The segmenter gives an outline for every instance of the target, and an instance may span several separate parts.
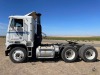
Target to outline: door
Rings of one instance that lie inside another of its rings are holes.
[[[23,35],[24,31],[23,33],[24,28],[23,27],[23,19],[12,19],[11,22],[9,29],[9,40],[13,40],[12,41],[14,40],[19,41],[23,40]]]

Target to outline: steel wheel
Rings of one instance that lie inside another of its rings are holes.
[[[75,57],[75,53],[72,49],[68,49],[65,53],[65,55],[66,59],[71,60]]]
[[[95,51],[91,50],[93,49],[88,49],[85,53],[85,57],[89,60],[90,60],[94,59],[96,55]]]
[[[18,49],[19,50],[14,51],[12,55],[14,60],[19,61],[21,61],[24,57],[25,56],[23,52],[24,51],[22,51]]]

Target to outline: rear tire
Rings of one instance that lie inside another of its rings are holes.
[[[78,53],[74,47],[68,46],[66,47],[65,47],[61,53],[61,55],[62,59],[66,62],[73,62],[77,59],[78,55]]]
[[[17,63],[21,63],[25,62],[27,57],[27,53],[25,49],[20,47],[17,47],[13,48],[10,52],[9,56],[12,62]]]
[[[79,56],[86,62],[92,62],[96,61],[97,57],[98,57],[98,53],[96,49],[92,46],[88,45],[84,45],[84,46],[80,48],[79,52]]]

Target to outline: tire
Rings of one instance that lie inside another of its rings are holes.
[[[77,51],[74,47],[68,46],[66,47],[65,47],[61,53],[61,55],[62,59],[66,62],[73,62],[77,59],[78,55],[78,52]]]
[[[81,47],[80,48],[78,53],[80,54],[78,54],[80,58],[81,56],[81,52],[86,46],[90,46],[88,45],[84,45]]]
[[[25,49],[21,47],[17,47],[13,48],[10,52],[9,56],[12,62],[17,63],[21,63],[25,62],[27,57],[27,53]]]
[[[92,46],[88,45],[86,45],[82,46],[79,50],[79,56],[86,62],[92,62],[96,61],[97,57],[98,57],[98,53],[96,49]]]

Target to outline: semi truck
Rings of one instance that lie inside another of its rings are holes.
[[[20,63],[24,62],[29,58],[34,58],[41,59],[41,58],[43,59],[61,57],[63,61],[68,62],[74,62],[79,58],[81,58],[83,61],[88,62],[93,62],[97,60],[98,54],[97,50],[93,46],[84,44],[80,44],[75,42],[69,41],[65,43],[51,44],[44,44],[40,43],[42,42],[42,32],[41,17],[41,13],[33,12],[27,14],[22,16],[18,15],[13,16],[9,16],[9,21],[6,37],[6,41],[5,45],[6,45],[5,55],[10,57],[11,61],[15,63]]]

